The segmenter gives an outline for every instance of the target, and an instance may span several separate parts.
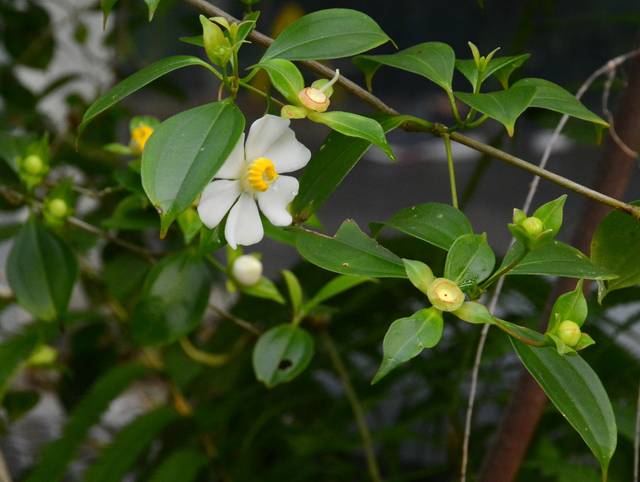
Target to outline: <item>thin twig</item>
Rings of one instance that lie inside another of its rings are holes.
[[[229,362],[232,357],[230,353],[217,354],[209,353],[201,350],[194,346],[188,338],[187,336],[178,340],[184,352],[195,361],[208,366],[215,367],[221,366]]]
[[[615,128],[613,115],[609,109],[609,97],[613,82],[615,78],[616,70],[614,65],[607,74],[607,78],[604,85],[602,99],[602,110],[609,123],[609,133],[612,139],[625,154],[633,159],[638,158],[638,153],[627,145],[619,136]]]
[[[373,482],[382,482],[382,478],[376,457],[372,438],[364,413],[362,406],[350,380],[348,372],[343,362],[332,338],[326,329],[321,331],[321,337],[332,364],[341,381],[355,418],[356,424],[362,441],[370,477]]]

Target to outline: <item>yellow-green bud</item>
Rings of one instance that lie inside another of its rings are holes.
[[[31,175],[37,175],[42,173],[45,166],[43,161],[41,157],[33,154],[26,157],[23,162],[23,167],[25,172]]]
[[[572,347],[576,346],[579,341],[581,337],[581,330],[578,324],[573,321],[569,320],[564,320],[558,325],[557,330],[558,337],[564,342],[567,346]]]
[[[528,217],[521,222],[521,225],[530,237],[536,237],[541,234],[544,229],[544,226],[541,220],[536,217],[532,216]]]
[[[36,348],[27,361],[28,366],[51,365],[57,358],[58,354],[57,350],[52,347],[48,345],[41,345]]]
[[[450,312],[459,309],[465,301],[465,296],[456,283],[445,278],[436,278],[431,284],[428,289],[427,294],[429,300],[434,307],[440,310]]]
[[[232,54],[232,50],[229,42],[222,30],[218,25],[200,14],[200,19],[203,29],[203,41],[206,54],[212,62],[223,67],[228,62]]]
[[[261,261],[255,257],[250,255],[242,255],[235,260],[232,267],[232,277],[241,285],[247,287],[253,286],[259,282],[261,278],[263,269]]]
[[[68,213],[68,206],[65,200],[60,198],[56,198],[51,200],[47,204],[47,209],[50,214],[54,217],[59,218],[64,218]]]

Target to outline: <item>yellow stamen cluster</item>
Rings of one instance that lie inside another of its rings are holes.
[[[149,126],[143,124],[133,129],[131,133],[131,141],[132,147],[135,152],[139,154],[143,152],[146,143],[152,134],[154,129]]]
[[[273,162],[269,158],[261,157],[256,159],[250,164],[246,174],[246,180],[248,187],[256,191],[265,192],[271,184],[275,181],[278,176]]]

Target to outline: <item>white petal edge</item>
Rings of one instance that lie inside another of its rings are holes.
[[[278,173],[285,173],[295,171],[304,167],[309,161],[311,157],[311,153],[309,149],[296,139],[295,132],[291,129],[287,129],[262,155],[273,162]]]
[[[242,133],[233,149],[225,161],[222,166],[214,176],[214,178],[234,179],[238,179],[241,177],[245,164],[245,152],[244,148],[245,134]]]
[[[262,240],[264,232],[257,205],[252,196],[244,192],[231,210],[227,219],[225,229],[225,237],[229,245],[234,249],[239,245],[247,246],[255,244]]]
[[[298,193],[299,184],[296,178],[289,176],[279,176],[276,181],[272,184],[268,190],[257,194],[257,198],[260,209],[273,225],[278,226],[289,226],[292,222],[292,217],[287,208],[289,204],[295,197]]]
[[[235,180],[215,180],[206,186],[203,192],[197,209],[200,218],[204,225],[211,229],[218,225],[235,202],[240,195],[241,191],[239,182]]]
[[[247,161],[250,162],[259,157],[266,157],[265,153],[273,143],[277,141],[288,128],[291,120],[268,114],[253,122],[250,128],[245,147],[246,157]]]

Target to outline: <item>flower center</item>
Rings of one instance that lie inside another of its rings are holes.
[[[461,307],[465,299],[464,295],[455,282],[444,278],[436,278],[428,288],[427,296],[434,307],[443,311],[454,311]]]
[[[266,191],[273,182],[277,179],[278,175],[276,171],[274,163],[269,159],[264,157],[260,157],[252,161],[247,170],[246,177],[246,184],[253,190],[262,192]]]
[[[146,125],[141,125],[133,129],[131,134],[132,140],[136,148],[140,152],[142,152],[144,148],[146,143],[152,134],[154,129]]]

